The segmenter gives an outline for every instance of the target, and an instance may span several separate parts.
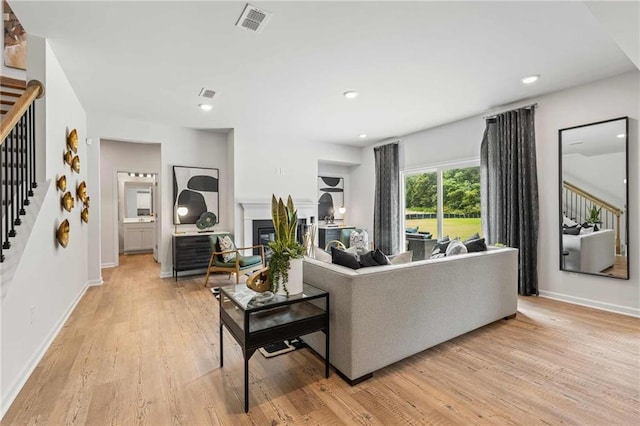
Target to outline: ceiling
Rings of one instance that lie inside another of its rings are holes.
[[[582,2],[258,2],[252,3],[274,14],[259,35],[234,26],[244,7],[244,2],[9,2],[30,34],[47,37],[85,109],[145,120],[202,129],[246,128],[257,134],[311,144],[325,142],[360,146],[482,113],[494,107],[637,69]],[[196,106],[204,100],[197,96],[202,87],[216,90],[212,112],[203,112]],[[540,73],[541,79],[533,85],[522,85],[521,77]],[[355,100],[346,100],[341,94],[350,89],[361,93]],[[357,136],[363,132],[369,136],[363,140]]]
[[[617,153],[625,153],[627,143],[626,132],[626,121],[622,119],[602,123],[584,126],[561,131],[562,149],[563,156],[572,155],[580,155],[589,157]]]

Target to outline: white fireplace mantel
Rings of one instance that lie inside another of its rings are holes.
[[[271,220],[271,201],[267,202],[248,200],[239,202],[243,211],[243,226],[244,248],[253,245],[253,220]],[[309,224],[314,217],[314,223],[317,218],[318,205],[317,201],[305,200],[293,200],[299,219],[306,219]]]

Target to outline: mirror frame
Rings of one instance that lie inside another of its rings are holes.
[[[629,254],[630,250],[629,231],[629,188],[630,184],[629,177],[629,116],[624,116],[616,118],[595,122],[564,128],[558,130],[558,176],[559,180],[558,191],[558,220],[559,242],[558,250],[559,266],[560,271],[572,273],[589,275],[593,276],[623,280],[630,280],[630,269]],[[562,207],[563,173],[563,169],[562,156],[563,152],[562,141],[562,132],[569,130],[590,126],[607,123],[621,120],[625,120],[625,177],[627,181],[625,189],[625,215],[624,219],[625,229],[626,254],[627,260],[626,277],[619,277],[610,275],[587,272],[568,270],[563,268],[563,211]]]

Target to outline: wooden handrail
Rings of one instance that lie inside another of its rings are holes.
[[[607,210],[619,217],[622,214],[622,210],[600,199],[585,191],[566,181],[563,181],[563,186],[568,189],[574,192],[593,203],[600,205]]]
[[[9,110],[0,123],[0,145],[1,145],[27,110],[35,100],[43,97],[45,92],[44,85],[40,82],[36,80],[31,80],[26,86],[24,93],[22,95]]]

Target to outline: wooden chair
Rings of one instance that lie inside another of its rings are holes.
[[[231,273],[236,274],[236,283],[239,284],[239,277],[241,272],[246,273],[250,273],[265,267],[264,258],[264,245],[259,245],[239,248],[237,247],[233,250],[219,251],[217,245],[218,238],[222,238],[227,235],[232,238],[231,234],[225,234],[221,235],[210,235],[210,241],[212,252],[205,279],[204,286],[207,286],[209,278],[211,272],[224,272],[228,273],[230,278]],[[254,249],[255,248],[260,248],[260,255],[254,255],[244,256],[239,253],[244,250]],[[228,262],[223,262],[222,255],[228,253],[235,253],[235,259]]]
[[[334,246],[341,250],[346,250],[346,247],[344,243],[339,240],[330,240],[332,241],[328,241],[325,246],[325,251],[329,252],[330,254],[330,249],[333,245]]]

